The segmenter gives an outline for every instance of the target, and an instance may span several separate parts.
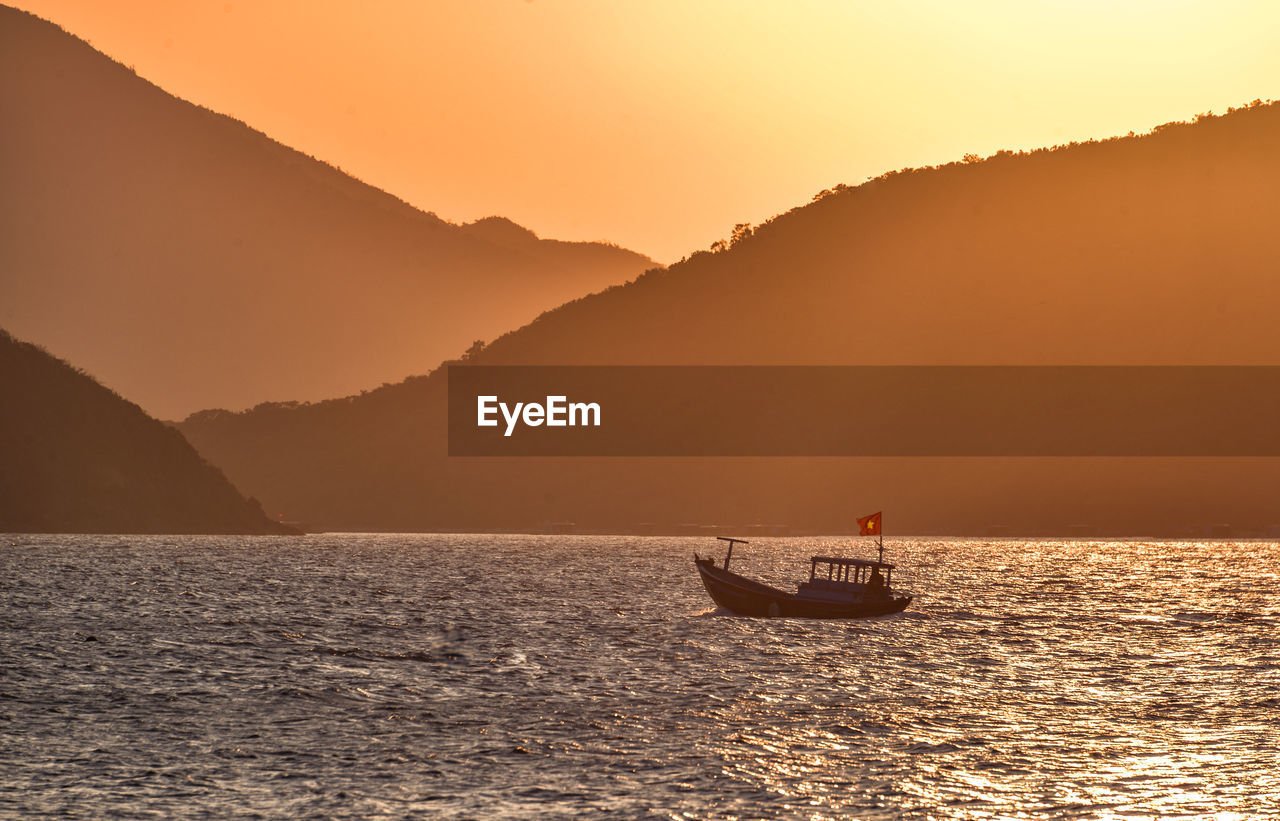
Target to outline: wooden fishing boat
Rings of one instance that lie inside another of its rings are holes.
[[[745,616],[835,619],[874,617],[903,611],[911,602],[913,597],[894,595],[891,586],[893,565],[879,561],[821,556],[812,557],[809,581],[799,583],[796,593],[790,593],[734,573],[729,568],[734,544],[746,544],[745,540],[717,537],[729,543],[729,549],[722,566],[717,566],[714,557],[701,558],[695,552],[695,563],[707,592],[716,604],[736,614]]]

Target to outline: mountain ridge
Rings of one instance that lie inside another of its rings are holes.
[[[245,500],[218,469],[201,457],[179,431],[146,415],[136,404],[127,401],[80,370],[0,328],[0,423],[0,532],[201,533],[286,534],[296,532],[267,518],[257,500]]]
[[[161,416],[178,417],[203,406],[248,407],[270,398],[318,398],[350,392],[426,368],[572,297],[621,282],[656,264],[647,257],[612,245],[544,240],[513,250],[353,178],[339,168],[304,155],[241,122],[172,96],[58,27],[24,12],[0,6],[0,102],[16,124],[0,134],[0,322],[79,364]]]
[[[630,282],[564,304],[468,355],[468,364],[1272,364],[1280,363],[1280,340],[1268,332],[1280,308],[1280,284],[1270,272],[1280,255],[1280,239],[1272,229],[1280,210],[1270,193],[1280,182],[1280,106],[1258,102],[1220,116],[1158,127],[1149,133],[887,174],[862,186],[837,188],[722,245]],[[848,527],[850,514],[883,507],[898,511],[896,521],[916,532],[978,533],[997,523],[1029,532],[1062,532],[1083,519],[1107,533],[1184,535],[1207,521],[1234,521],[1262,529],[1280,519],[1276,504],[1263,490],[1280,482],[1277,460],[921,459],[450,459],[444,435],[444,368],[360,396],[300,406],[266,406],[246,414],[206,412],[180,424],[198,448],[253,488],[303,517],[326,517],[329,527],[405,529],[537,529],[547,521],[575,521],[588,528],[630,530],[639,524],[784,522],[816,529]]]

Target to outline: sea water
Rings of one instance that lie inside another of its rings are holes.
[[[6,535],[0,549],[0,818],[690,818],[1280,818],[1280,551],[1275,542],[887,540],[895,587],[917,597],[906,613],[862,622],[740,618],[716,610],[697,580],[692,553],[721,552],[719,542],[676,538],[341,534],[289,538]],[[874,555],[869,539],[760,539],[735,550],[735,570],[793,590],[814,554]]]

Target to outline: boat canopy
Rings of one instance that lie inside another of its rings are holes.
[[[895,566],[891,564],[876,561],[850,558],[816,556],[811,559],[811,563],[826,563],[838,565],[854,565],[866,567],[879,567],[883,569],[892,570]]]
[[[811,582],[824,577],[819,575],[819,565],[825,565],[825,578],[831,581],[865,583],[875,569],[881,569],[884,573],[886,588],[889,583],[894,565],[876,561],[848,558],[821,556],[813,556],[811,560]]]

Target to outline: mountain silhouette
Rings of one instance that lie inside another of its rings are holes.
[[[244,499],[220,471],[202,459],[177,430],[146,415],[137,405],[126,401],[81,372],[32,344],[19,341],[0,329],[0,501],[0,532],[196,533],[286,533],[292,530],[268,520],[257,501]]]
[[[610,244],[545,241],[501,219],[456,226],[274,141],[239,122],[173,97],[49,22],[0,6],[0,234],[0,324],[79,364],[156,415],[173,419],[207,406],[247,407],[267,399],[316,399],[346,394],[428,368],[574,297],[624,281],[655,265],[648,258]]]
[[[1222,116],[1157,127],[1151,133],[890,173],[856,187],[839,186],[759,227],[740,226],[734,238],[636,281],[563,305],[469,356],[474,364],[815,364],[1200,365],[1280,363],[1280,280],[1275,273],[1279,256],[1280,106],[1256,102]],[[891,531],[974,533],[998,524],[1013,533],[1061,533],[1077,523],[1113,533],[1182,535],[1217,521],[1262,530],[1280,520],[1280,459],[1185,458],[754,459],[448,458],[445,431],[445,369],[359,396],[307,405],[274,405],[239,414],[208,410],[180,425],[197,447],[247,489],[292,514],[338,528],[433,529],[535,529],[552,520],[605,531],[698,522],[735,526],[761,521],[829,531],[852,527],[853,516],[880,508],[892,511]]]

